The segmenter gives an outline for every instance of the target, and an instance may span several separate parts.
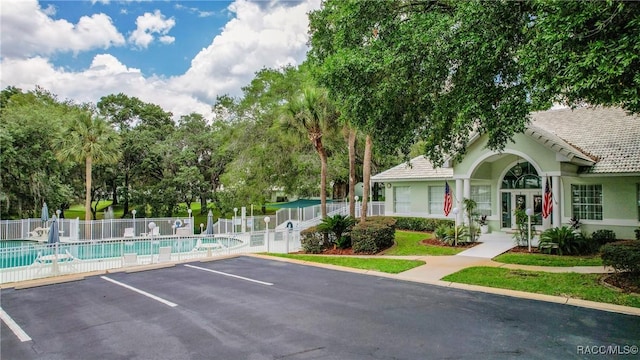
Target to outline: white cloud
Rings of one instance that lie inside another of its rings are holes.
[[[110,47],[124,45],[125,39],[118,31],[113,24],[110,17],[104,14],[97,14],[81,17],[76,25],[64,20],[54,20],[47,15],[56,9],[49,7],[43,10],[36,0],[3,0],[2,9],[0,15],[2,58],[24,58],[41,55],[45,56],[60,52],[71,52],[76,53],[87,50],[101,48],[106,49]]]
[[[154,39],[154,34],[160,34],[164,38],[163,43],[167,43],[165,42],[168,38],[173,39],[173,38],[167,35],[168,33],[175,24],[174,18],[167,19],[159,10],[155,10],[154,13],[146,13],[136,19],[137,28],[133,31],[129,37],[129,41],[141,48],[147,48]],[[171,39],[168,43],[174,42]]]
[[[26,60],[3,60],[2,65],[3,75],[1,81],[3,89],[10,85],[20,88],[25,91],[33,90],[37,84],[57,95],[62,99],[70,99],[79,103],[88,102],[95,103],[104,96],[121,92],[138,98],[143,101],[160,105],[166,111],[172,112],[176,116],[197,112],[210,117],[211,105],[200,101],[190,94],[173,90],[165,79],[157,77],[144,77],[139,69],[129,68],[110,54],[100,54],[95,56],[89,68],[80,72],[68,72],[61,68],[54,68],[46,59],[39,57]]]
[[[280,67],[288,64],[297,65],[304,61],[307,49],[308,12],[320,6],[320,0],[311,0],[292,6],[291,3],[284,5],[274,4],[268,6],[243,0],[238,0],[229,6],[229,10],[236,16],[227,23],[220,35],[216,36],[208,47],[204,49],[192,60],[190,69],[183,76],[173,79],[172,84],[176,87],[195,94],[200,98],[212,101],[217,95],[228,94],[236,96],[241,94],[241,87],[249,83],[257,71],[264,67],[271,68]]]
[[[176,4],[174,7],[179,10],[183,10],[188,12],[197,14],[197,16],[202,18],[205,17],[214,16],[216,13],[212,11],[203,11],[199,9],[196,7],[187,7],[181,4]]]
[[[175,42],[175,37],[164,35],[166,36],[161,36],[159,39],[159,41],[165,44],[170,44]]]
[[[44,14],[45,14],[48,16],[53,16],[55,15],[57,11],[55,7],[51,4],[49,4],[46,8],[42,10]]]
[[[9,27],[4,23],[6,6],[3,0],[2,49],[0,87],[15,86],[24,90],[32,90],[37,84],[52,92],[62,99],[96,103],[103,96],[116,93],[124,93],[150,103],[157,104],[177,117],[194,112],[200,113],[210,118],[211,106],[218,95],[229,94],[233,96],[241,95],[241,87],[248,84],[256,72],[263,68],[275,68],[289,64],[298,65],[305,59],[307,48],[307,12],[320,7],[320,0],[309,0],[299,3],[273,3],[266,6],[243,0],[236,1],[228,8],[233,17],[224,27],[219,35],[212,39],[211,43],[192,59],[190,69],[183,75],[172,77],[146,76],[138,69],[129,67],[113,55],[106,53],[96,55],[88,68],[77,72],[54,67],[44,52],[26,59],[26,50],[21,57],[6,55],[5,33],[7,29],[15,36],[25,31],[22,27],[53,23],[32,0],[30,7],[25,7],[23,2],[17,2],[23,9],[23,22],[14,22]],[[158,36],[158,41],[169,43],[177,40],[167,34],[175,24],[174,19],[167,19],[159,12],[139,17],[137,21],[139,33],[136,38],[141,46],[146,46]],[[82,20],[75,27],[61,19],[72,29],[48,27],[48,32],[59,32],[50,37],[69,37],[81,28]],[[49,19],[29,22],[24,19],[39,17]],[[115,29],[110,21],[104,23],[106,29]],[[12,19],[22,13],[12,10]],[[49,46],[41,40],[43,47]],[[85,19],[95,19],[95,15]],[[18,36],[13,42],[20,41]],[[50,49],[59,49],[52,45]]]

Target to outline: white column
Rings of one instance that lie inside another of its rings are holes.
[[[561,226],[563,206],[563,193],[562,189],[561,180],[559,176],[552,176],[551,179],[552,195],[553,207],[552,211],[553,227],[559,227]]]
[[[469,178],[465,178],[464,180],[463,178],[463,198],[465,198],[470,199],[471,189],[470,179]],[[461,214],[464,223],[467,225],[465,221],[469,218],[463,214]],[[461,211],[461,213],[466,213],[466,208],[464,212]]]
[[[462,224],[464,211],[462,211],[463,189],[464,185],[463,184],[463,180],[461,179],[456,179],[455,197],[455,201],[453,205],[459,209],[459,211],[457,215],[457,220],[458,224]]]

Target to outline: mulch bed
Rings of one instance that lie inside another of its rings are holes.
[[[429,245],[445,247],[453,247],[435,238],[428,238],[430,239],[425,239],[420,241],[421,244],[425,245]],[[459,243],[454,247],[457,248],[466,249],[471,248],[480,244],[480,242],[476,242],[472,243]]]
[[[348,248],[344,249],[337,248],[335,249],[327,249],[322,252],[322,254],[327,255],[352,255],[354,254],[352,248]]]
[[[529,253],[528,247],[526,246],[516,246],[508,251],[508,253]],[[531,247],[531,253],[540,253],[537,247]]]
[[[614,273],[602,276],[601,280],[604,284],[615,288],[626,293],[631,293],[640,296],[640,280],[637,276],[633,277],[630,273]]]

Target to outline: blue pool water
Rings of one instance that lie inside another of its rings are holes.
[[[182,253],[192,251],[197,244],[198,238],[165,238],[156,240],[135,240],[82,243],[58,243],[58,254],[63,254],[67,251],[80,260],[89,260],[118,257],[125,253],[135,253],[142,255],[158,254],[160,247],[171,247],[172,253]],[[43,255],[51,255],[55,253],[55,246],[22,240],[0,241],[0,268],[7,268],[32,265],[39,253]],[[232,238],[201,238],[202,243],[219,243],[224,248],[233,247],[241,244],[240,240]]]

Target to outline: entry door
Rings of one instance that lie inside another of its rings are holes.
[[[536,189],[532,189],[530,190],[518,190],[518,192],[502,192],[502,228],[512,229],[516,229],[517,225],[515,213],[517,209],[525,210],[528,208],[533,208],[534,214],[531,219],[533,225],[542,225],[542,219],[541,215],[542,209],[542,198],[541,191]]]
[[[542,198],[541,191],[536,189],[520,191],[519,190],[517,194],[512,195],[513,199],[512,199],[514,206],[514,210],[517,209],[525,210],[530,207],[534,213],[531,218],[532,225],[542,225],[542,219],[541,215],[542,209]],[[512,223],[512,228],[516,229],[517,225],[515,214],[515,211],[511,211]]]

